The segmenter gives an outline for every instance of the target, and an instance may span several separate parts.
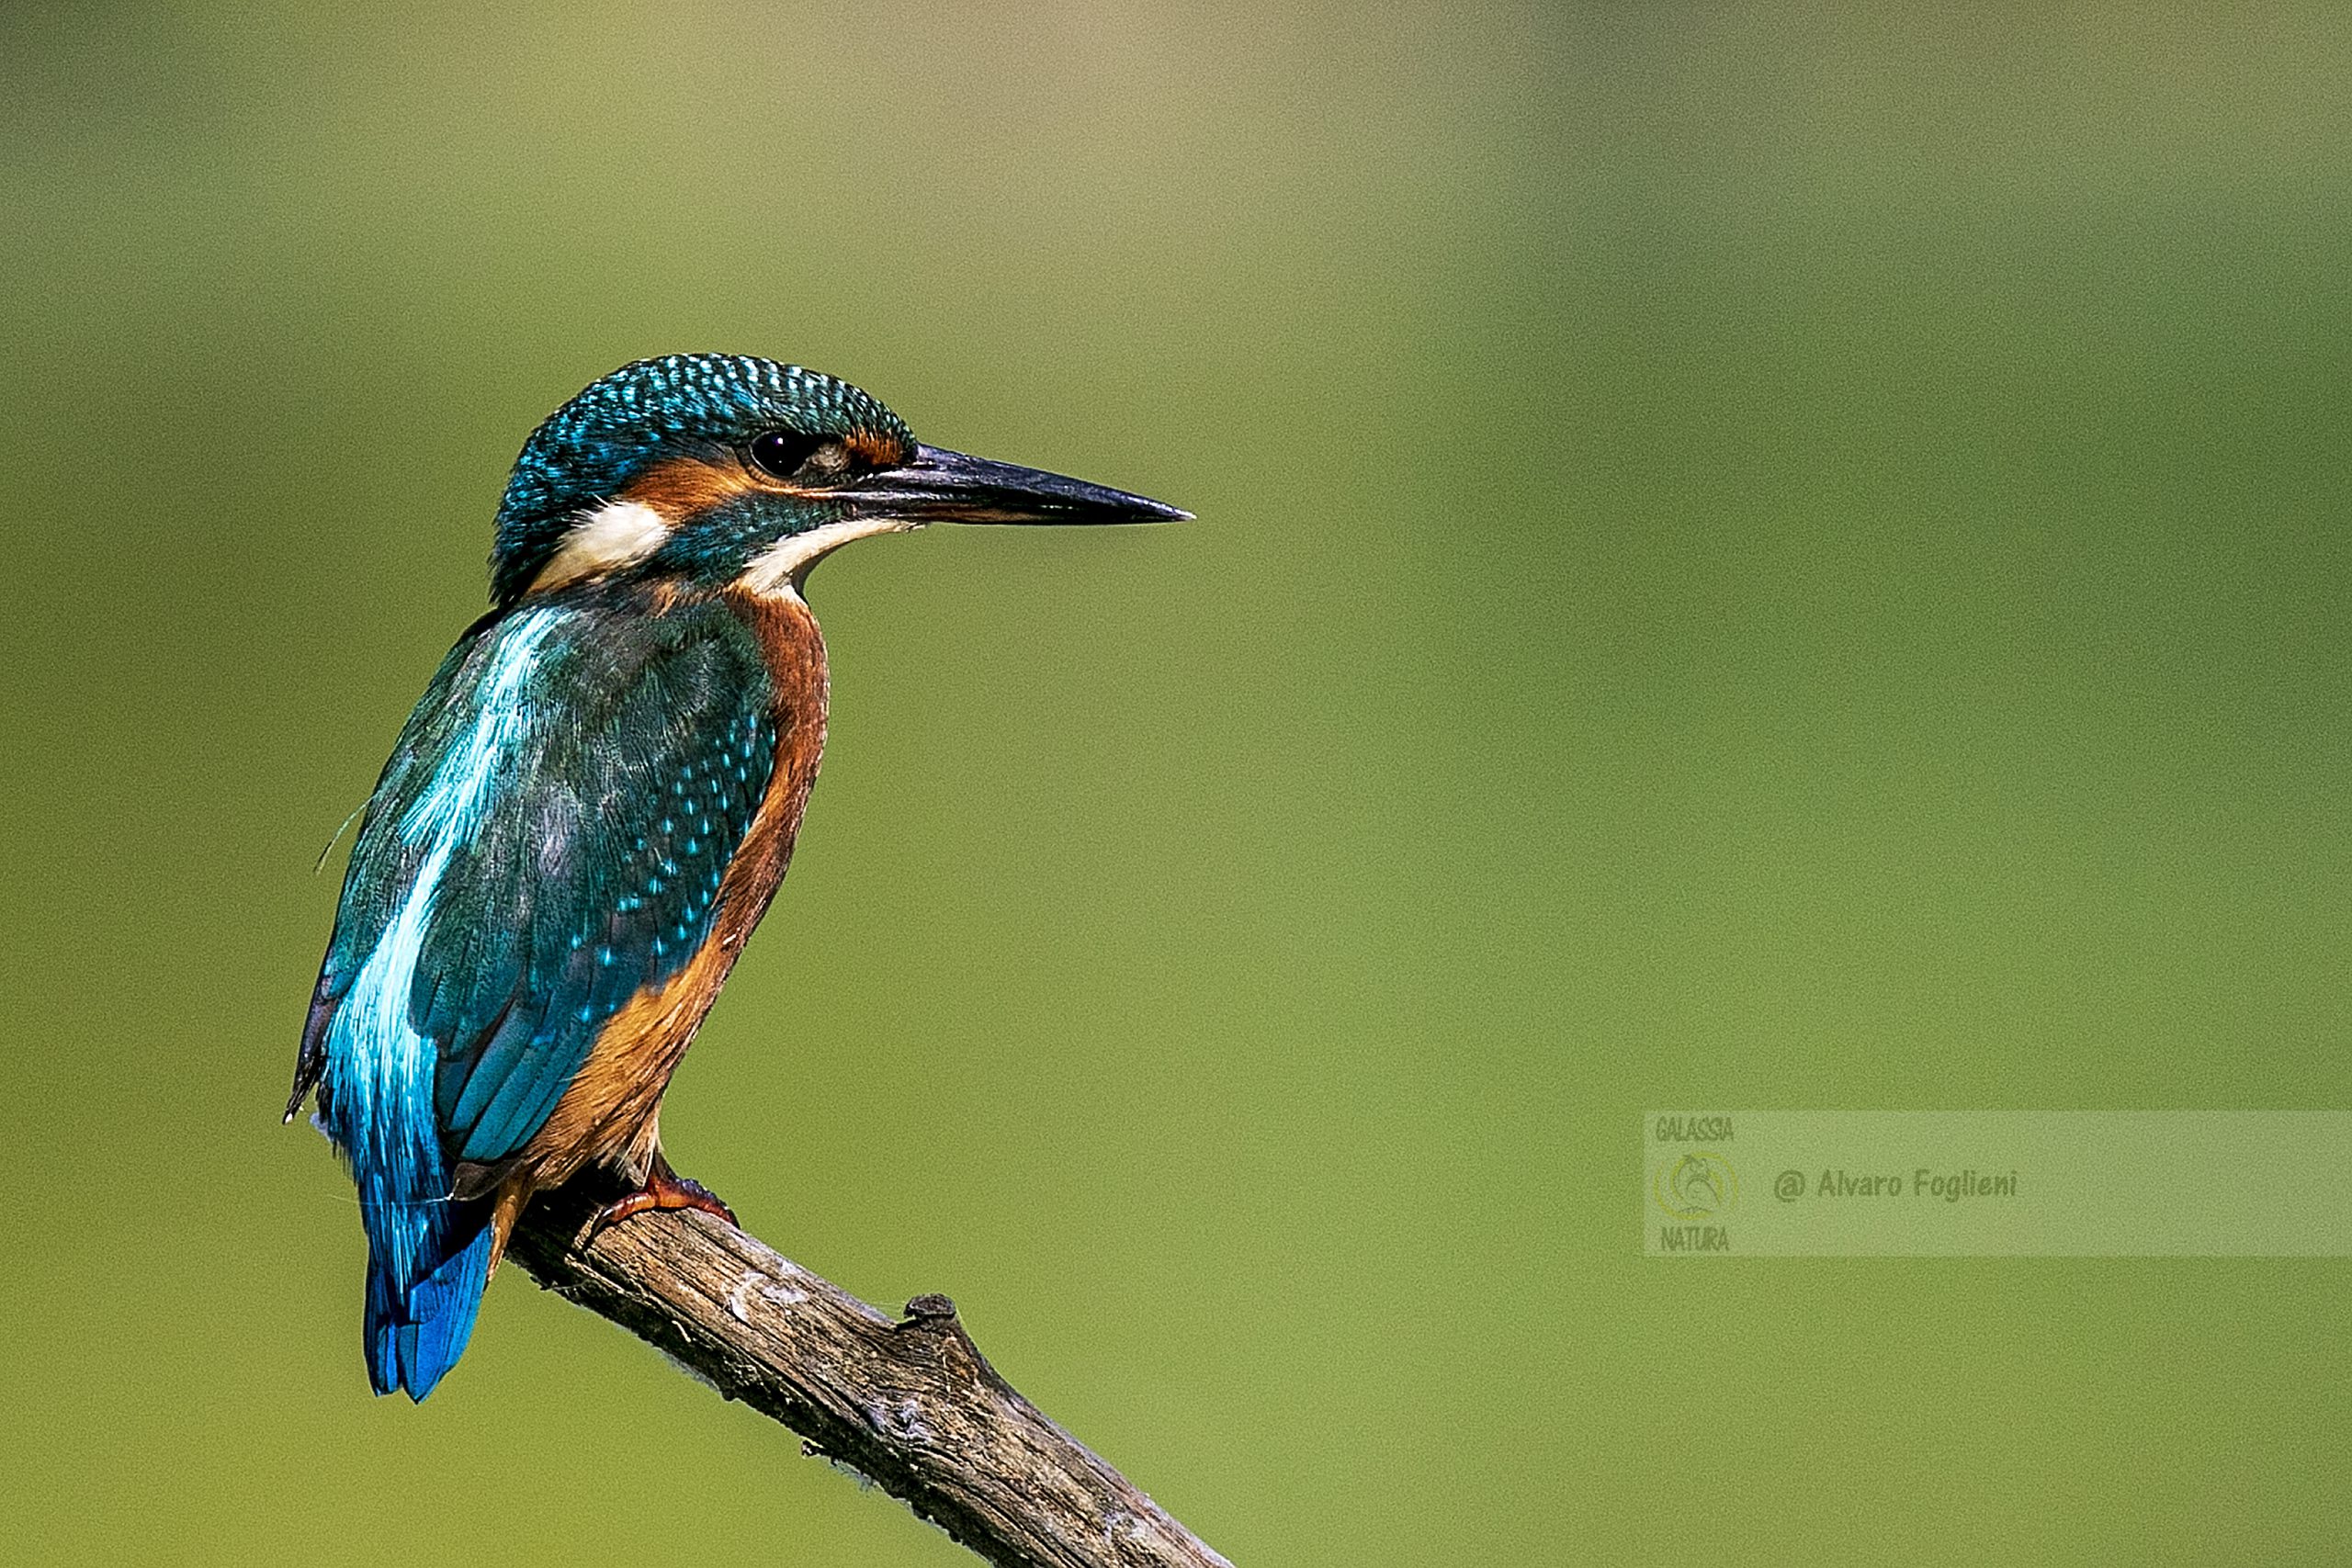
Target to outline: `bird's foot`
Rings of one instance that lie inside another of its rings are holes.
[[[608,1226],[649,1210],[696,1210],[724,1220],[731,1227],[741,1228],[731,1210],[704,1185],[673,1172],[665,1161],[657,1158],[644,1185],[605,1206],[591,1221],[585,1239],[592,1240]]]

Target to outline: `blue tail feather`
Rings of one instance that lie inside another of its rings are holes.
[[[487,1287],[493,1238],[487,1204],[440,1204],[423,1210],[422,1235],[413,1238],[414,1255],[424,1275],[412,1285],[403,1285],[382,1238],[372,1238],[364,1336],[371,1382],[378,1395],[401,1390],[420,1404],[463,1354]]]

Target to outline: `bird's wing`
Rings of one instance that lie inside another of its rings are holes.
[[[634,994],[675,974],[709,936],[721,880],[764,795],[776,750],[766,668],[749,628],[721,605],[621,613],[594,603],[531,607],[483,623],[454,649],[405,728],[362,825],[306,1037],[305,1058],[345,1048],[335,1013],[364,973],[405,989],[407,1031],[430,1047],[434,1118],[449,1160],[484,1166],[515,1155],[546,1121],[606,1021]],[[353,1030],[347,1049],[362,1050],[368,1032]]]

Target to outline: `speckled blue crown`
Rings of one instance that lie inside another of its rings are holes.
[[[813,371],[745,355],[671,355],[632,363],[597,379],[557,411],[534,432],[518,456],[498,512],[492,561],[492,595],[500,605],[517,600],[559,545],[574,514],[616,494],[650,463],[693,442],[737,446],[762,431],[782,426],[808,434],[844,436],[860,430],[886,433],[911,444],[906,426],[886,406],[850,383]]]

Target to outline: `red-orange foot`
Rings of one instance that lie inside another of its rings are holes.
[[[645,1185],[605,1206],[591,1222],[587,1236],[591,1241],[606,1227],[640,1213],[654,1210],[696,1210],[720,1218],[731,1227],[741,1228],[733,1213],[723,1201],[700,1183],[676,1175],[665,1162],[657,1158]]]

